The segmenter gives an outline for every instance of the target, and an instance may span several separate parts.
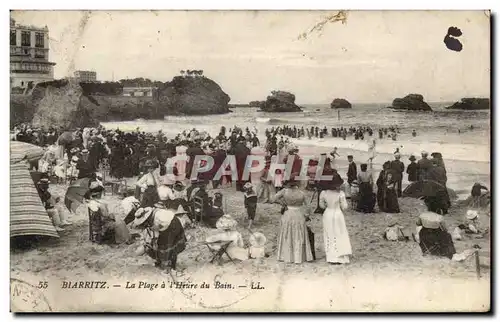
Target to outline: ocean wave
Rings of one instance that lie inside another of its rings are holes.
[[[419,156],[423,149],[429,153],[440,152],[445,159],[465,161],[490,162],[490,150],[488,146],[475,144],[461,144],[430,142],[413,142],[401,140],[402,141],[387,141],[377,142],[376,147],[376,153],[393,154],[398,148],[402,155],[408,157],[411,155]],[[368,143],[365,141],[347,140],[332,138],[325,138],[323,139],[292,139],[293,142],[299,145],[312,146],[327,148],[336,147],[340,149],[349,149],[368,152]]]

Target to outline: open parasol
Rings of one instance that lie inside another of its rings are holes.
[[[89,190],[89,178],[83,178],[77,180],[67,189],[64,202],[67,209],[74,213],[79,206],[83,203],[85,193]]]
[[[423,180],[421,181],[415,182],[409,185],[403,192],[403,197],[419,198],[426,197],[435,197],[445,195],[447,195],[447,190],[445,186],[441,184],[436,181],[430,180]]]

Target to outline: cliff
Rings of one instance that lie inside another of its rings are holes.
[[[352,106],[350,102],[349,102],[345,99],[335,98],[330,105],[332,109],[335,108],[335,109],[340,108],[352,108]]]
[[[260,110],[266,112],[299,112],[303,110],[295,104],[295,96],[291,93],[283,91],[273,91],[271,95],[267,97],[266,101],[260,103]]]
[[[78,127],[95,126],[101,121],[117,121],[134,120],[138,118],[151,119],[163,119],[164,115],[193,115],[220,114],[229,112],[228,104],[230,97],[213,81],[205,77],[174,77],[171,82],[159,83],[157,97],[126,97],[119,95],[101,95],[100,87],[106,87],[110,84],[97,84],[91,89],[83,84],[66,80],[61,80],[39,83],[25,95],[11,94],[11,125],[22,122],[31,122],[36,126],[61,126],[67,129]]]
[[[11,95],[11,124],[22,122],[32,122],[34,126],[55,127],[63,127],[68,129],[77,127],[94,126],[99,124],[92,112],[98,109],[97,102],[92,98],[84,94],[79,84],[65,80],[58,80],[56,81],[45,82],[36,84],[31,91],[25,95]]]
[[[402,98],[397,98],[393,100],[392,106],[387,107],[397,110],[401,110],[420,111],[432,111],[432,109],[424,100],[422,95],[418,94],[410,94]]]
[[[486,110],[490,109],[490,99],[488,98],[462,98],[460,102],[456,102],[452,105],[445,108],[447,109],[451,109],[472,110]]]
[[[165,83],[159,88],[158,95],[158,103],[165,111],[175,114],[195,115],[222,114],[230,112],[228,104],[231,98],[221,88],[217,83],[210,79],[205,77],[186,77],[176,76],[169,82]]]

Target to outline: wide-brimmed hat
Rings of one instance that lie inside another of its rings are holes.
[[[70,153],[74,153],[73,154],[78,152],[81,150],[79,148],[75,147],[76,148],[72,148],[70,151]]]
[[[416,157],[413,155],[412,154],[409,158],[410,161],[416,161]]]
[[[216,228],[226,230],[234,229],[237,225],[237,221],[231,217],[232,216],[226,214],[219,218],[216,223]]]
[[[149,207],[145,207],[147,208],[140,208],[134,213],[135,218],[133,222],[133,226],[136,227],[140,226],[141,225],[147,220],[149,219],[153,212],[153,208]]]
[[[255,232],[250,235],[249,240],[250,245],[256,247],[263,247],[265,244],[267,240],[267,239],[264,234],[263,234],[259,232]]]
[[[467,220],[471,220],[475,219],[479,217],[478,211],[477,210],[473,210],[469,209],[468,211],[467,209],[466,218]]]
[[[86,149],[83,149],[81,152],[81,154],[87,154],[90,152]]]
[[[243,187],[245,190],[248,189],[252,189],[253,187],[252,183],[251,182],[247,182]]]

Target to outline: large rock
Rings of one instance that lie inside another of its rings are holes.
[[[456,102],[452,105],[445,108],[447,109],[451,109],[472,110],[485,110],[490,109],[490,99],[488,98],[462,98],[460,102]]]
[[[351,103],[346,100],[347,99],[336,98],[332,101],[331,106],[332,110],[334,107],[335,109],[342,108],[352,108],[352,107]]]
[[[34,126],[41,127],[62,127],[66,129],[70,129],[78,127],[95,126],[99,123],[93,114],[98,108],[97,102],[91,97],[85,96],[79,84],[66,80],[58,80],[49,82],[37,83],[31,92],[24,96],[24,104],[20,104],[19,100],[12,103],[11,108],[23,115],[22,122],[31,122]]]
[[[299,112],[303,110],[295,104],[295,96],[291,93],[283,91],[273,91],[271,95],[267,97],[266,101],[262,102],[260,105],[260,110],[266,112]]]
[[[160,107],[165,110],[166,114],[204,115],[209,114],[218,114],[229,113],[229,105],[230,97],[223,91],[219,85],[209,78],[203,77],[189,77],[175,76],[172,81],[166,83],[159,89],[158,98]]]
[[[402,98],[397,98],[393,100],[392,106],[387,107],[398,110],[423,111],[432,111],[432,109],[424,100],[422,95],[418,94],[410,94]]]

